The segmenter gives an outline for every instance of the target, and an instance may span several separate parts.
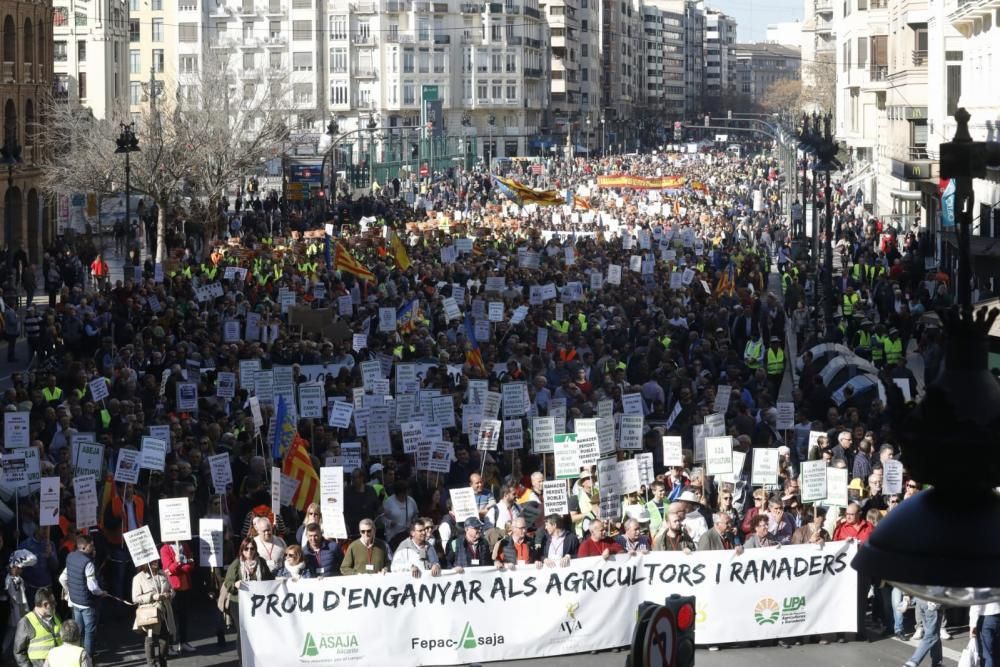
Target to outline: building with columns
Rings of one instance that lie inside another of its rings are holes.
[[[2,246],[9,249],[24,248],[32,262],[40,261],[44,246],[52,242],[55,232],[51,207],[41,188],[39,162],[41,157],[39,145],[41,110],[53,86],[52,33],[53,8],[51,0],[25,1],[4,0],[0,5],[2,28],[0,35],[0,102],[3,106],[3,152],[0,161],[4,205],[4,220],[2,228]],[[20,155],[19,161],[7,159],[9,155]]]

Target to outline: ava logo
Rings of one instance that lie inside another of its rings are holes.
[[[319,655],[319,652],[315,641],[311,633],[307,633],[305,639],[303,650],[300,657],[315,657]]]
[[[477,645],[477,639],[471,627],[471,623],[467,622],[463,630],[459,643],[462,648],[469,649],[474,649]]]
[[[570,635],[579,630],[582,630],[582,623],[577,619],[576,614],[579,609],[579,602],[575,603],[570,603],[566,605],[566,611],[567,619],[560,624],[560,630],[565,633]]]
[[[775,624],[780,617],[781,613],[778,603],[774,600],[770,598],[764,598],[759,600],[754,609],[754,617],[759,626]]]

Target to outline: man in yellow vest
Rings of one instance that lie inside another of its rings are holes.
[[[80,644],[81,633],[78,624],[70,618],[62,625],[61,632],[62,644],[50,649],[46,663],[47,667],[89,667],[93,664],[91,658]]]
[[[861,322],[859,330],[856,335],[855,352],[864,359],[873,360],[873,344],[875,340],[872,330],[873,323],[870,320],[866,319]]]
[[[747,342],[744,353],[744,361],[747,367],[753,372],[762,366],[764,355],[764,346],[759,332],[754,332],[752,339]]]
[[[883,347],[885,355],[885,362],[890,368],[896,365],[899,360],[903,358],[904,353],[902,341],[899,336],[899,332],[897,328],[891,328],[888,335],[883,340]]]
[[[13,651],[18,667],[42,667],[51,650],[61,644],[61,622],[55,611],[55,598],[50,589],[44,587],[36,590],[33,610],[28,612],[18,623],[15,634]]]
[[[845,319],[849,319],[853,314],[861,298],[854,291],[853,287],[848,286],[843,296],[842,301],[842,314]]]
[[[784,352],[781,346],[781,339],[777,336],[770,337],[770,345],[767,351],[766,360],[766,371],[771,391],[772,397],[776,397],[782,380],[784,375],[785,363],[785,359]]]

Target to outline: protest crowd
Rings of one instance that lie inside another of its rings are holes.
[[[921,244],[912,230],[883,228],[845,187],[835,189],[835,322],[824,322],[818,295],[822,268],[790,238],[785,175],[767,150],[745,156],[704,148],[700,153],[656,153],[461,172],[426,183],[395,183],[359,200],[343,200],[331,221],[274,224],[258,207],[245,206],[219,239],[174,249],[161,265],[128,249],[122,278],[65,242],[49,249],[42,272],[49,307],[33,302],[20,273],[4,267],[5,327],[10,351],[23,335],[34,361],[3,395],[5,420],[1,519],[6,623],[2,657],[21,666],[100,664],[99,640],[115,626],[144,634],[147,665],[191,651],[195,619],[212,618],[219,646],[239,637],[239,590],[242,582],[404,572],[420,578],[471,567],[560,567],[577,558],[660,551],[744,550],[867,538],[882,517],[921,489],[900,464],[887,402],[903,390],[913,400],[942,365],[942,332],[921,317],[947,305],[947,275],[925,275]],[[784,638],[779,644],[843,642],[878,634],[923,639],[910,664],[940,664],[946,612],[878,581],[862,580],[857,593],[858,634]],[[821,343],[838,343],[875,366],[884,390],[832,393],[807,351]],[[986,664],[993,664],[1000,608],[972,611]],[[925,377],[919,382],[907,366],[908,353],[923,356]]]

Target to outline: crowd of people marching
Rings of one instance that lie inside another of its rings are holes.
[[[228,237],[174,251],[160,266],[128,249],[123,276],[82,260],[66,242],[49,247],[41,267],[48,304],[33,300],[21,273],[6,272],[3,309],[10,359],[22,336],[34,361],[3,395],[4,411],[27,413],[37,469],[26,487],[3,486],[4,656],[22,667],[113,662],[97,641],[125,626],[143,633],[148,665],[192,650],[194,622],[213,622],[219,646],[238,636],[238,589],[244,581],[402,572],[430,576],[450,568],[546,563],[648,550],[734,550],[867,538],[882,517],[920,489],[920,479],[887,494],[883,468],[900,454],[885,399],[873,393],[833,394],[807,355],[801,373],[792,374],[787,341],[803,352],[822,342],[839,342],[871,362],[890,391],[905,379],[915,399],[921,385],[907,367],[907,353],[922,355],[927,380],[941,367],[941,332],[920,317],[948,304],[946,275],[925,275],[921,241],[913,230],[883,228],[847,189],[835,190],[835,240],[845,263],[835,269],[835,322],[822,322],[817,263],[788,233],[787,178],[767,151],[743,157],[709,149],[696,154],[666,153],[507,166],[502,182],[481,169],[426,183],[397,183],[358,203],[341,202],[335,224],[317,231],[300,222],[279,230],[251,206],[236,214]],[[572,432],[576,421],[620,413],[633,395],[641,396],[642,451],[616,451],[618,459],[653,453],[652,480],[608,503],[595,468],[585,467],[570,485],[568,513],[547,512],[542,488],[555,466],[532,437],[533,417],[554,417],[557,432]],[[367,395],[417,393],[453,397],[455,423],[433,434],[454,451],[447,474],[428,474],[414,453],[404,453],[400,414],[390,414],[390,453],[369,455]],[[526,383],[523,448],[512,451],[481,451],[468,415],[482,417],[481,389],[497,393],[508,382]],[[859,635],[911,636],[910,600],[885,582],[863,581],[858,593]],[[728,482],[708,476],[695,454],[721,385],[731,388],[720,426],[746,461]],[[201,519],[219,519],[224,550],[211,565],[194,541],[159,542],[161,499],[186,499],[194,537]],[[846,507],[801,502],[799,464],[810,459],[848,470],[850,502]],[[168,443],[163,469],[142,469],[136,483],[116,482],[122,449],[137,449],[154,428]],[[95,486],[85,493],[100,500],[92,525],[78,525],[79,442],[104,446]],[[311,480],[331,460],[345,471],[343,525],[324,515]],[[919,600],[914,638],[924,638],[910,665],[928,655],[940,665],[944,612]],[[754,448],[776,448],[780,460],[777,482],[765,489],[748,483]],[[160,557],[136,567],[123,535],[147,525]],[[983,656],[992,664],[1000,608],[975,610]],[[298,419],[295,385],[320,382],[323,416]],[[44,521],[37,483],[48,476],[59,479],[59,521]],[[479,516],[457,522],[449,498],[453,489],[472,488]],[[598,178],[614,174],[671,179],[665,187],[607,187]],[[284,504],[271,497],[272,464],[302,482]],[[664,465],[663,436],[681,436],[684,465]],[[210,458],[227,456],[232,484],[215,489]],[[795,402],[795,428],[777,430],[778,400]],[[418,367],[414,386],[401,387],[396,366]],[[331,419],[336,401],[354,407],[346,426]],[[534,205],[539,190],[554,190],[565,202]],[[292,382],[288,400],[278,396],[279,371]],[[843,641],[852,637],[819,636],[780,643]],[[107,396],[95,401],[94,379],[103,379]],[[372,361],[381,363],[380,378],[366,377]],[[289,413],[293,443],[283,438]],[[193,405],[182,387],[196,385]]]

